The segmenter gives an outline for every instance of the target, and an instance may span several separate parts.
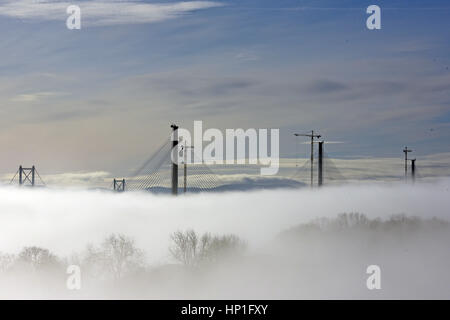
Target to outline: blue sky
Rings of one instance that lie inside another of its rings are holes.
[[[400,157],[403,145],[413,146],[419,156],[450,151],[450,44],[450,3],[446,1],[304,1],[282,0],[194,2],[182,9],[177,1],[70,1],[81,6],[82,14],[82,30],[69,30],[64,26],[67,15],[62,9],[69,2],[53,1],[44,3],[2,0],[0,4],[0,27],[3,32],[0,44],[0,147],[2,151],[0,173],[12,172],[20,164],[35,163],[44,172],[105,170],[124,174],[146,159],[168,134],[169,124],[175,122],[189,128],[194,120],[203,120],[206,127],[231,128],[281,128],[282,156],[292,156],[294,152],[292,132],[318,129],[326,139],[346,142],[330,146],[328,152],[337,157]],[[365,28],[366,7],[377,3],[382,9],[382,30],[370,31]],[[142,11],[142,4],[158,4]],[[101,3],[103,7],[95,10],[88,6]],[[300,156],[308,155],[306,145]],[[117,3],[127,6],[117,11]]]

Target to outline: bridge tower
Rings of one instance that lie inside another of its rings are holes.
[[[320,188],[323,184],[323,149],[324,141],[319,141],[318,162],[318,185]]]
[[[113,182],[113,190],[117,192],[124,192],[125,190],[126,183],[125,179],[114,179]]]
[[[302,136],[311,138],[311,147],[310,162],[311,170],[310,174],[311,184],[311,188],[313,188],[314,182],[313,176],[313,172],[314,152],[314,144],[315,140],[313,139],[317,139],[321,138],[321,135],[313,133],[315,132],[312,129],[311,134],[304,134],[294,133],[294,136],[298,137]]]
[[[27,168],[20,165],[19,168],[12,179],[11,178],[10,185],[15,180],[18,175],[18,181],[20,186],[24,185],[33,187],[38,185],[37,180],[37,178],[44,187],[46,185],[45,184],[34,165],[31,167]]]
[[[407,180],[407,167],[408,157],[408,153],[412,152],[412,150],[407,147],[406,145],[404,149],[403,148],[403,152],[405,155],[405,180]]]
[[[411,159],[411,176],[413,184],[415,182],[416,166],[416,159]]]
[[[19,185],[23,185],[28,183],[28,185],[34,186],[35,184],[35,172],[36,172],[34,164],[31,168],[25,168],[20,165],[19,168]]]
[[[172,154],[171,152],[172,160],[172,174],[171,172],[172,179],[171,190],[173,195],[177,195],[178,193],[178,130],[178,126],[174,124],[171,125],[172,131]]]

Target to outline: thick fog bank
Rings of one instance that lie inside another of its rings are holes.
[[[134,193],[115,194],[106,192],[90,191],[0,188],[0,207],[1,297],[60,298],[329,298],[450,298],[450,278],[446,272],[450,266],[449,234],[450,206],[449,179],[438,183],[409,185],[389,184],[326,187],[320,190],[282,190],[198,195],[173,197]],[[246,246],[244,251],[218,259],[222,251],[190,265],[177,260],[169,249],[173,244],[172,235],[176,230],[195,230],[199,237],[206,233],[218,236],[215,243],[225,247],[230,244],[219,235],[231,234]],[[102,269],[103,264],[88,265],[93,258],[110,251],[104,240],[113,233],[125,235],[138,250],[124,262],[129,267],[120,272]],[[69,291],[66,287],[66,267],[70,264],[82,264],[82,290]],[[378,265],[381,270],[381,290],[369,290],[366,285],[368,265]],[[52,268],[36,269],[36,262],[29,268],[33,252],[52,261]],[[32,246],[48,249],[48,253],[23,249]],[[337,215],[357,212],[365,215]],[[91,242],[91,251],[86,249]]]

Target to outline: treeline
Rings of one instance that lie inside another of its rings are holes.
[[[393,215],[385,219],[376,218],[372,219],[363,214],[357,213],[344,213],[332,218],[321,218],[315,219],[307,223],[301,224],[280,233],[277,238],[278,242],[285,246],[296,246],[297,248],[310,247],[310,248],[317,247],[342,250],[346,248],[370,252],[369,248],[384,248],[387,250],[407,250],[416,248],[419,246],[426,247],[435,242],[445,242],[449,240],[450,236],[449,222],[438,218],[433,218],[425,219],[401,214]]]
[[[412,234],[416,231],[441,230],[446,230],[449,226],[449,222],[435,217],[428,219],[424,219],[417,217],[400,214],[392,215],[388,218],[384,220],[380,218],[370,219],[366,215],[359,213],[343,213],[334,218],[318,218],[304,224],[301,224],[281,233],[280,236],[303,235],[314,233],[340,233],[345,234],[349,232],[361,231],[368,232],[372,231],[387,232],[408,233]]]
[[[33,274],[39,273],[58,274],[65,275],[65,271],[68,265],[78,265],[85,276],[99,280],[105,279],[119,279],[147,272],[150,267],[145,261],[144,251],[136,246],[134,239],[121,234],[111,234],[98,245],[89,244],[81,253],[74,254],[70,257],[61,258],[44,248],[33,246],[25,247],[17,254],[10,254],[0,253],[0,273],[27,272]],[[192,230],[174,232],[170,237],[171,243],[168,251],[173,260],[186,267],[198,267],[204,264],[217,262],[245,253],[247,243],[235,235],[212,235],[208,232],[201,235]]]
[[[111,234],[100,243],[96,245],[88,244],[84,250],[69,257],[59,257],[45,248],[33,246],[25,247],[17,254],[0,253],[0,274],[24,272],[31,274],[58,274],[65,278],[67,265],[76,265],[80,267],[83,273],[83,278],[92,278],[98,280],[116,280],[148,273],[153,268],[146,263],[144,250],[137,247],[134,239],[122,234]],[[363,214],[355,213],[343,213],[334,218],[318,218],[279,233],[277,240],[287,240],[288,245],[298,247],[305,246],[313,246],[315,242],[329,240],[333,242],[340,239],[345,239],[371,242],[378,241],[388,242],[393,239],[408,239],[422,233],[435,236],[441,231],[448,236],[449,222],[437,218],[425,219],[403,215],[394,215],[385,220],[379,219],[371,219]],[[194,269],[236,258],[247,256],[247,242],[233,234],[223,235],[214,235],[209,233],[199,234],[193,230],[173,232],[170,236],[170,244],[167,252],[175,263],[186,269]],[[364,237],[354,238],[355,233]]]

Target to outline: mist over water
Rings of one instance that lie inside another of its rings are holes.
[[[285,231],[319,218],[335,218],[338,214],[357,212],[363,214],[369,219],[386,219],[398,213],[426,221],[434,217],[450,222],[450,180],[441,180],[434,183],[409,185],[399,184],[355,185],[328,187],[314,190],[306,189],[184,195],[177,197],[130,192],[119,194],[100,191],[0,188],[0,252],[16,254],[25,246],[38,246],[49,250],[59,257],[69,258],[75,253],[83,251],[88,243],[99,244],[111,233],[120,233],[134,239],[136,246],[142,250],[149,273],[143,276],[145,281],[134,277],[128,281],[102,283],[98,286],[85,283],[79,292],[73,293],[65,289],[65,273],[54,277],[62,280],[58,290],[49,292],[47,280],[38,282],[23,282],[23,287],[12,289],[8,284],[21,275],[17,273],[5,274],[0,278],[4,283],[0,290],[1,297],[23,297],[100,298],[286,298],[450,298],[450,278],[446,273],[450,266],[449,229],[445,224],[437,229],[427,223],[371,230],[360,229],[347,231],[332,230],[310,231],[301,229],[293,236]],[[177,265],[169,254],[170,236],[174,231],[192,229],[198,233],[233,234],[246,241],[249,247],[243,257],[227,260],[215,265],[187,269]],[[380,265],[382,272],[382,290],[369,291],[366,286],[366,267],[372,264]]]

